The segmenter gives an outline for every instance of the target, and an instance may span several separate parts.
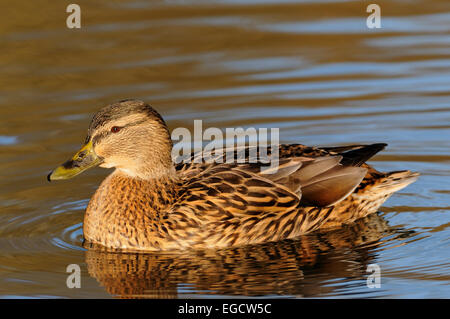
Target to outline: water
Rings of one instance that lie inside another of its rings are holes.
[[[255,296],[433,298],[450,298],[450,220],[449,216],[450,134],[450,7],[448,1],[377,1],[382,10],[382,29],[372,30],[365,27],[366,5],[360,1],[225,1],[95,1],[77,1],[82,9],[82,30],[70,30],[65,27],[65,3],[17,2],[2,10],[0,64],[0,176],[0,297],[58,298],[62,297],[105,298],[121,296],[172,297]],[[333,232],[309,235],[297,240],[216,251],[187,252],[180,254],[116,254],[82,248],[82,223],[84,209],[96,188],[109,171],[102,169],[92,170],[70,181],[49,184],[45,178],[50,170],[73,154],[84,139],[90,117],[103,105],[128,97],[143,99],[160,111],[172,129],[178,127],[193,128],[193,119],[202,119],[205,127],[280,127],[280,142],[323,146],[359,143],[387,142],[389,147],[369,162],[381,170],[411,169],[422,174],[417,182],[396,194],[383,205],[379,214]],[[82,272],[81,289],[68,289],[66,267],[70,264],[79,264]],[[366,283],[370,263],[381,267],[381,288],[369,289]]]

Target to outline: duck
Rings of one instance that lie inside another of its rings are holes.
[[[54,169],[47,177],[48,181],[69,179],[93,167],[114,168],[113,172],[104,179],[89,201],[84,215],[83,230],[84,242],[96,246],[124,251],[177,251],[201,249],[216,249],[293,239],[318,230],[336,229],[376,212],[383,203],[394,193],[415,181],[420,174],[407,170],[382,173],[365,162],[386,147],[385,143],[328,147],[311,147],[300,144],[280,144],[276,147],[278,162],[276,169],[263,169],[264,163],[256,161],[236,162],[195,160],[199,153],[191,153],[189,159],[178,163],[172,159],[173,142],[168,126],[160,114],[151,106],[143,101],[135,99],[126,99],[104,106],[92,117],[84,144],[73,157]],[[266,153],[270,156],[275,156],[275,149],[272,145]],[[246,146],[245,157],[250,160],[250,146]]]

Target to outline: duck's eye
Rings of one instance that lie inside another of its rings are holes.
[[[116,133],[120,131],[121,129],[121,128],[117,126],[114,126],[111,128],[111,132]]]

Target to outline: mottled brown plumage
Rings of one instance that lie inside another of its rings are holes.
[[[113,296],[123,298],[180,298],[192,296],[193,292],[198,291],[202,294],[260,296],[275,295],[285,295],[303,297],[316,297],[331,293],[336,287],[328,283],[340,278],[350,278],[364,282],[367,278],[367,266],[376,261],[377,256],[375,252],[381,243],[380,239],[388,235],[406,236],[402,230],[390,227],[384,219],[377,214],[372,214],[349,225],[324,232],[317,231],[294,240],[288,240],[220,249],[190,250],[168,252],[134,253],[111,250],[97,245],[86,244],[85,260],[89,274],[93,277]],[[180,289],[181,285],[189,289]]]
[[[379,172],[363,162],[383,148],[385,144],[357,145],[343,147],[313,148],[298,144],[279,146],[279,165],[276,170],[261,172],[262,163],[213,163],[203,161],[174,165],[171,160],[172,144],[167,126],[155,110],[143,102],[134,100],[126,100],[103,108],[94,118],[91,124],[85,146],[73,159],[49,175],[49,180],[71,177],[91,166],[93,160],[101,162],[100,166],[117,168],[114,172],[104,180],[92,198],[87,208],[84,221],[84,236],[88,242],[119,249],[145,251],[229,247],[293,238],[319,229],[334,228],[354,221],[376,211],[383,202],[394,192],[414,181],[418,174],[407,171],[386,173]],[[247,159],[253,155],[249,148],[245,148]]]

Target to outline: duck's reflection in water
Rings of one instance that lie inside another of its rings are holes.
[[[282,295],[311,297],[332,294],[337,285],[329,285],[334,281],[345,280],[339,288],[345,287],[345,281],[363,280],[367,277],[367,265],[376,262],[376,248],[381,238],[392,231],[385,220],[377,214],[373,214],[341,229],[325,233],[315,233],[296,240],[287,240],[279,242],[217,250],[201,250],[178,253],[122,253],[101,251],[98,247],[88,247],[86,258],[89,274],[97,280],[111,295],[124,298],[144,297],[149,298],[170,298],[183,297],[183,292],[219,295],[243,295],[247,296]]]

